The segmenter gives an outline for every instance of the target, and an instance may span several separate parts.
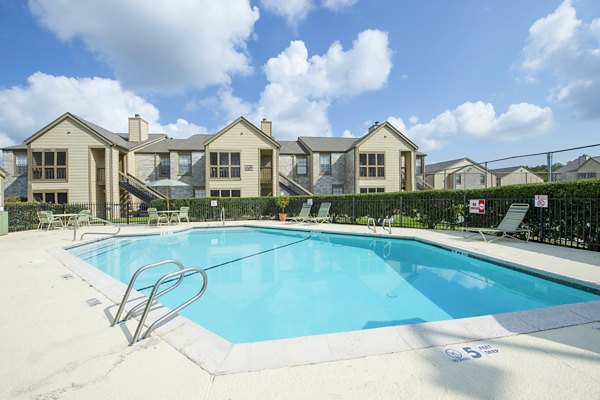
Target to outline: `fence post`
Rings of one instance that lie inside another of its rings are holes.
[[[400,217],[400,227],[403,227],[403,197],[400,197],[399,211]]]
[[[126,222],[128,226],[130,223],[130,213],[131,207],[130,198],[131,197],[127,196],[126,211]]]
[[[356,219],[355,202],[356,198],[354,197],[352,197],[352,224],[356,224]]]
[[[484,173],[485,179],[485,188],[489,187],[488,186],[488,163],[486,160],[485,165],[485,169]]]
[[[548,182],[552,182],[553,181],[552,176],[552,154],[553,153],[549,152],[547,154],[547,180]]]

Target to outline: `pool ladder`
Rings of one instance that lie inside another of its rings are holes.
[[[392,218],[384,218],[382,222],[382,228],[390,234],[392,233]],[[376,233],[376,223],[374,218],[370,217],[369,217],[367,221],[367,227],[368,229],[373,231],[373,233]],[[387,229],[386,227],[386,222],[388,225]],[[372,227],[371,225],[372,222]]]
[[[136,330],[129,345],[133,345],[147,338],[153,330],[163,322],[170,318],[175,314],[194,302],[204,294],[207,286],[207,276],[204,270],[199,267],[193,267],[185,268],[181,262],[170,259],[146,265],[138,269],[132,277],[126,290],[121,303],[113,321],[112,326],[123,324],[142,308],[144,308]],[[201,273],[203,280],[202,287],[195,295],[175,308],[154,321],[147,329],[143,335],[141,335],[148,315],[156,299],[173,290],[180,285],[185,277],[197,273]],[[130,309],[123,319],[120,319],[132,290],[136,280],[143,271],[167,264],[175,264],[178,268],[178,270],[164,275],[155,283],[149,296],[141,302]],[[173,285],[160,291],[158,289],[163,283],[172,281],[174,277],[178,277]]]

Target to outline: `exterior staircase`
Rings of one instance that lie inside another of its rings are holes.
[[[279,173],[279,183],[281,187],[287,191],[290,195],[299,196],[311,196],[314,194],[296,182],[290,179],[283,174]]]
[[[138,198],[144,203],[149,204],[152,200],[157,199],[162,199],[167,198],[163,194],[148,186],[144,182],[130,174],[119,173],[120,180],[119,185],[124,191]]]
[[[416,182],[417,190],[432,190],[435,188],[434,187],[427,183],[425,180],[418,176],[416,176]]]

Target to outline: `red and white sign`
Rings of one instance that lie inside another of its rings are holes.
[[[535,207],[538,208],[548,208],[548,195],[535,195]]]
[[[470,213],[479,214],[485,214],[485,199],[472,199],[470,200],[469,201],[469,211]]]

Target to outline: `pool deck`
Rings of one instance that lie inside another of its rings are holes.
[[[536,310],[527,314],[515,313],[365,331],[367,336],[348,333],[333,337],[279,341],[240,347],[236,353],[219,342],[207,348],[206,337],[193,330],[180,318],[160,328],[147,340],[137,346],[127,346],[136,320],[114,329],[108,326],[116,310],[115,299],[122,295],[110,279],[65,266],[54,256],[57,248],[72,245],[73,231],[56,230],[19,232],[0,237],[1,280],[0,289],[2,327],[0,345],[0,399],[134,399],[138,398],[201,399],[397,399],[401,398],[600,399],[600,301]],[[503,240],[489,244],[477,239],[466,240],[454,232],[393,228],[393,235],[413,237],[496,258],[508,264],[524,263],[531,269],[574,282],[600,287],[600,253],[538,244]],[[370,234],[364,226],[307,225],[293,224],[299,228]],[[144,226],[124,227],[121,234],[169,231],[208,224],[183,224],[175,227],[148,228]],[[498,351],[476,358],[452,358],[453,350],[481,347]],[[245,225],[292,227],[286,223],[251,221]],[[92,307],[87,303],[95,298],[101,303]],[[372,354],[352,353],[353,348]]]

